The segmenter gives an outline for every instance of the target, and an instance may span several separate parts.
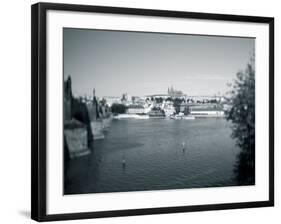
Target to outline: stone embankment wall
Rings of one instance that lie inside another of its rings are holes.
[[[74,98],[72,94],[71,83],[71,78],[69,77],[64,83],[64,148],[65,162],[66,164],[68,159],[88,154],[92,151],[90,150],[93,146],[93,132],[92,132],[90,120],[86,104],[79,100]]]
[[[75,157],[89,154],[93,148],[94,144],[94,140],[101,139],[105,138],[104,131],[109,128],[111,119],[111,115],[109,107],[105,103],[99,104],[94,92],[93,100],[89,102],[74,98],[72,94],[71,78],[69,77],[64,83],[64,139],[65,145],[64,143],[65,158],[73,158]]]

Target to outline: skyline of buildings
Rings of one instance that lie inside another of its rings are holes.
[[[72,92],[73,96],[77,98],[83,98],[88,100],[92,100],[94,96],[100,99],[107,98],[120,99],[120,100],[125,97],[128,99],[129,98],[139,98],[156,97],[160,98],[161,97],[164,99],[171,97],[178,98],[176,97],[182,98],[180,97],[191,98],[211,98],[222,97],[225,95],[220,92],[213,94],[206,95],[206,94],[190,95],[176,88],[172,85],[167,87],[167,92],[165,93],[157,93],[141,95],[133,95],[127,92],[123,92],[122,94],[118,95],[101,95],[96,92],[96,88],[94,87],[91,94],[87,94],[85,93],[81,95],[77,95],[73,94],[73,90]],[[71,76],[69,76],[65,79],[64,84],[68,79],[72,80]]]

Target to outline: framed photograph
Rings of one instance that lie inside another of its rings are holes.
[[[265,17],[215,14],[175,11],[45,3],[39,3],[32,6],[32,210],[32,220],[45,221],[182,212],[274,206],[274,18]]]

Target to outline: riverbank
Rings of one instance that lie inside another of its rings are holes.
[[[155,116],[152,117],[148,115],[132,114],[122,114],[114,115],[113,118],[114,119],[120,120],[125,119],[148,119],[161,118],[165,119],[182,120],[193,120],[196,118],[224,118],[225,116],[223,112],[216,112],[214,113],[193,113],[189,115],[179,115],[163,116],[159,117]]]

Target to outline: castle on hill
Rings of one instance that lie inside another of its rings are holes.
[[[171,96],[179,96],[183,95],[183,92],[174,88],[173,86],[169,87],[168,88],[167,94]]]

